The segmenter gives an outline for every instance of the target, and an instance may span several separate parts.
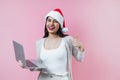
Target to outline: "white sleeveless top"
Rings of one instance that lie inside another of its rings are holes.
[[[43,63],[47,68],[47,70],[54,74],[61,75],[67,72],[67,67],[66,69],[67,63],[67,51],[65,47],[65,43],[64,43],[63,39],[62,39],[60,44],[58,48],[54,49],[48,50],[44,48],[44,42],[41,49],[40,57],[43,62]],[[45,42],[45,39],[44,40]]]

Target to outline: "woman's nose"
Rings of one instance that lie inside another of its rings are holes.
[[[54,25],[54,22],[52,21],[49,23],[52,25]]]

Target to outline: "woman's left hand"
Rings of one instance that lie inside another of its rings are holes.
[[[83,53],[84,49],[82,42],[79,40],[78,36],[75,36],[74,38],[73,36],[72,45],[80,49],[80,51],[82,51]]]

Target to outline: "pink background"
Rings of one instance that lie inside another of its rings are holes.
[[[37,80],[38,72],[31,72],[28,70],[20,68],[15,60],[14,50],[13,47],[12,40],[15,40],[19,42],[24,45],[26,59],[27,58],[31,59],[36,58],[35,43],[36,40],[43,36],[44,22],[45,22],[44,17],[47,13],[57,7],[61,8],[64,14],[66,22],[66,26],[68,26],[69,30],[68,34],[74,36],[78,33],[80,39],[84,44],[86,50],[85,59],[83,63],[78,63],[73,57],[73,79],[76,80],[120,80],[120,1],[118,0],[67,0],[69,1],[61,0],[29,0],[0,0],[0,66],[0,80]]]

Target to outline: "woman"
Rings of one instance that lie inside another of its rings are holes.
[[[84,57],[84,48],[83,46],[77,37],[73,38],[70,36],[64,34],[64,32],[67,32],[68,30],[69,29],[65,28],[65,21],[62,13],[60,9],[56,9],[52,11],[51,11],[47,14],[45,18],[46,18],[45,29],[43,38],[37,41],[36,46],[38,57],[38,59],[42,61],[42,65],[43,63],[46,67],[46,69],[32,69],[34,70],[38,70],[40,71],[40,75],[38,76],[38,80],[72,80],[72,64],[71,66],[72,62],[71,63],[72,54],[78,61],[82,61]]]

